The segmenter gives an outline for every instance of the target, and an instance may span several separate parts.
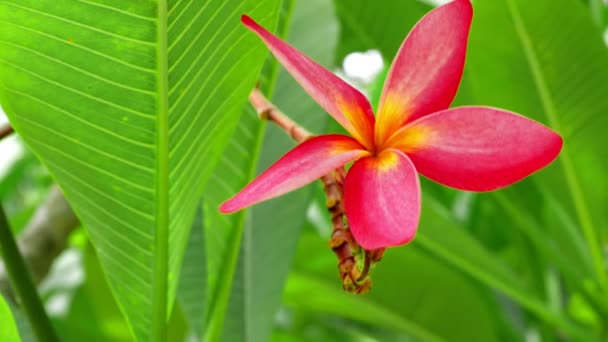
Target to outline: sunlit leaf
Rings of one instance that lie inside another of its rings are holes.
[[[196,204],[224,145],[236,124],[249,91],[255,82],[265,51],[239,24],[240,13],[248,12],[267,25],[277,16],[278,0],[145,1],[11,0],[0,3],[0,90],[1,103],[14,127],[53,174],[91,236],[120,307],[128,319],[133,334],[140,340],[162,337],[168,310],[174,298],[181,260]]]
[[[21,341],[17,328],[17,326],[10,308],[1,294],[0,297],[0,341],[14,341],[16,342]]]

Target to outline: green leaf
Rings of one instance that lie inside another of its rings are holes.
[[[445,341],[440,337],[406,317],[403,317],[380,304],[368,299],[360,299],[347,294],[341,289],[338,281],[321,280],[313,276],[295,272],[290,275],[285,292],[285,302],[288,306],[298,310],[313,311],[332,314],[384,328],[389,328],[404,333],[421,341]]]
[[[498,290],[546,323],[578,338],[584,337],[589,339],[590,332],[586,332],[559,312],[552,311],[534,292],[531,287],[521,281],[504,262],[485,248],[459,225],[455,222],[451,213],[431,196],[425,196],[424,198],[419,231],[416,238],[411,245],[419,247],[457,269],[489,287]]]
[[[525,199],[527,186],[476,198],[481,202],[499,208],[493,219],[503,223],[494,228],[506,227],[502,214],[507,214],[528,239],[539,246],[539,250],[548,260],[552,255],[564,253],[577,259],[569,260],[563,256],[552,261],[565,273],[575,274],[571,269],[579,267],[582,274],[587,273],[588,252],[580,248],[580,234],[574,233],[570,223],[577,220],[577,215],[584,222],[602,213],[601,204],[608,203],[604,190],[606,179],[596,170],[605,170],[605,149],[596,154],[597,149],[606,144],[601,133],[606,118],[600,112],[606,112],[605,83],[606,69],[601,66],[606,57],[598,32],[592,25],[584,6],[574,1],[560,1],[559,5],[545,1],[523,6],[523,2],[508,1],[520,8],[525,26],[532,32],[532,48],[542,59],[537,68],[547,78],[545,84],[549,89],[556,107],[568,114],[566,118],[558,115],[558,121],[577,127],[569,137],[560,129],[566,140],[566,145],[576,141],[576,146],[565,147],[575,149],[576,153],[566,152],[566,159],[571,159],[581,176],[570,179],[570,186],[574,191],[572,196],[564,186],[569,184],[566,177],[549,176],[555,166],[533,178],[542,185],[540,199],[530,207]],[[487,0],[474,2],[475,12],[465,75],[457,103],[492,105],[516,110],[544,122],[548,122],[539,99],[538,78],[531,75],[530,55],[523,52],[522,39],[515,29],[514,19],[505,1],[496,2]],[[548,312],[543,302],[531,295],[534,288],[520,282],[511,283],[507,264],[486,252],[476,258],[469,248],[452,242],[454,237],[436,230],[430,240],[424,237],[427,225],[423,219],[417,240],[429,251],[488,285],[503,291],[527,309],[553,324],[559,324],[576,333],[580,332],[568,322]],[[390,2],[365,2],[363,11],[356,3],[336,1],[345,32],[354,31],[356,27],[372,27],[378,20],[377,12],[395,5]],[[385,37],[383,30],[369,29],[365,33],[352,36],[359,40],[355,45],[349,37],[342,45],[350,46],[379,47],[386,57],[391,57],[394,48],[382,48],[380,43]],[[425,14],[412,11],[405,13],[393,10],[381,17],[383,22],[391,23],[397,18],[406,17],[413,22]],[[587,224],[587,232],[606,225],[603,218],[593,219],[596,224]],[[391,38],[393,46],[398,46],[404,35]],[[578,197],[578,214],[573,213],[574,204],[573,197]],[[444,209],[447,222],[454,220],[451,213]],[[565,216],[573,219],[559,219],[556,226],[556,218]],[[577,48],[572,48],[572,41],[576,41]],[[495,270],[490,264],[501,265]],[[551,235],[560,236],[552,240]]]
[[[279,0],[139,1],[97,0],[88,1],[64,0],[55,1],[9,0],[0,3],[0,101],[14,127],[49,169],[89,232],[113,291],[134,335],[140,340],[163,339],[168,313],[173,301],[183,253],[196,205],[224,146],[235,126],[250,89],[255,83],[265,51],[239,23],[239,15],[246,11],[266,25],[277,16]]]
[[[334,0],[337,15],[340,20],[341,31],[338,49],[337,60],[340,64],[348,53],[356,51],[364,51],[370,49],[379,49],[386,61],[391,61],[396,54],[402,42],[415,23],[433,7],[417,0],[399,1],[377,1],[355,0]]]
[[[202,206],[199,206],[192,227],[186,248],[177,293],[177,297],[186,319],[189,325],[191,334],[197,337],[201,335],[203,329],[207,288],[207,268],[205,246],[205,236],[203,228]]]
[[[17,328],[17,326],[10,308],[3,297],[0,293],[0,341],[14,341],[16,342],[21,341]]]
[[[218,164],[211,177],[210,183],[203,198],[203,229],[206,243],[207,279],[206,296],[208,300],[205,307],[203,331],[201,333],[205,340],[214,341],[220,339],[224,329],[233,281],[238,263],[242,236],[245,228],[246,210],[230,215],[221,214],[218,210],[219,205],[238,191],[253,178],[259,158],[262,140],[264,135],[265,123],[260,120],[256,112],[250,105],[246,105],[242,116],[238,122],[237,128],[222,155]],[[277,65],[268,59],[260,76],[259,87],[265,92],[270,93],[274,87],[277,71]],[[283,2],[277,31],[283,32],[286,18],[291,1]],[[273,26],[266,26],[271,30]]]
[[[259,125],[257,115],[254,110],[248,108],[239,122],[236,134],[229,144],[218,165],[204,198],[204,232],[206,244],[207,276],[208,274],[206,296],[208,300],[206,304],[204,332],[206,336],[214,336],[206,340],[216,340],[222,329],[227,304],[238,257],[245,221],[244,213],[237,213],[230,216],[220,214],[217,209],[221,203],[239,190],[253,176],[251,171],[257,160],[257,155],[249,152],[246,146],[252,146],[254,150],[260,141],[258,131],[262,129]]]
[[[281,293],[290,268],[300,230],[304,223],[307,209],[312,194],[313,186],[309,186],[275,200],[259,204],[251,209],[251,215],[247,218],[236,276],[234,280],[223,338],[227,341],[264,341],[269,337],[276,312],[281,302]],[[337,30],[337,25],[330,2],[322,0],[296,1],[288,28],[287,41],[319,63],[329,67],[333,61]],[[281,69],[278,76],[273,102],[291,118],[312,132],[322,132],[329,117],[302,89],[285,70]],[[270,125],[265,132],[257,173],[260,173],[286,153],[294,144],[285,133],[276,127]]]
[[[458,224],[454,222],[453,214],[425,191],[420,226],[415,240],[407,246],[397,248],[395,253],[406,252],[409,248],[423,251],[440,262],[446,270],[452,269],[475,280],[489,289],[495,289],[506,295],[548,324],[579,338],[590,338],[584,331],[560,314],[551,310],[530,288],[517,277],[502,260],[487,250]],[[386,263],[384,259],[377,266],[373,273],[374,285],[371,296],[377,296],[376,292],[382,292],[394,285],[397,279],[403,278],[404,286],[409,286],[408,282],[416,278],[407,274],[423,270],[427,266],[399,266],[393,262]],[[308,247],[296,269],[301,270],[301,264],[310,264],[314,267],[330,265],[334,272],[324,273],[326,277],[337,283],[335,259],[330,262],[320,262],[314,257],[320,252]],[[390,302],[400,302],[394,297]],[[405,258],[401,263],[407,263],[409,259]],[[321,244],[317,243],[316,248],[320,248]],[[328,302],[323,299],[316,302]],[[377,278],[376,273],[382,275]]]
[[[528,179],[498,192],[477,197],[479,203],[491,208],[491,212],[475,214],[478,216],[474,225],[478,227],[485,227],[489,234],[498,231],[504,236],[508,236],[511,241],[523,235],[534,247],[534,252],[538,254],[545,266],[545,271],[553,267],[557,269],[569,285],[582,289],[583,283],[579,280],[591,277],[593,271],[584,240],[580,235],[578,228],[573,223],[568,223],[569,219],[561,209],[558,213],[549,213],[546,207],[553,202],[550,198],[546,198],[532,179]],[[527,261],[522,260],[523,266],[530,265]],[[519,254],[523,256],[526,251],[520,250]],[[537,269],[531,273],[538,273]]]
[[[600,30],[594,26],[588,10],[582,2],[571,0],[526,2],[518,0],[496,1],[479,1],[474,4],[476,12],[471,35],[467,66],[472,91],[478,103],[510,109],[547,124],[559,132],[564,137],[564,148],[558,160],[550,167],[534,176],[534,181],[538,184],[543,196],[551,200],[544,204],[551,216],[567,216],[567,220],[552,220],[549,235],[568,235],[571,229],[565,226],[573,221],[587,243],[585,261],[572,264],[585,266],[591,264],[598,283],[606,291],[608,285],[600,243],[608,222],[604,204],[608,202],[608,181],[605,176],[608,171],[608,137],[603,130],[608,124],[608,99],[605,95],[608,82],[608,70],[605,66],[608,52],[602,41]],[[559,246],[575,256],[577,239],[564,239]],[[514,195],[510,200],[519,210],[528,211]],[[549,224],[535,213],[541,227]]]
[[[236,130],[212,175],[211,181],[203,198],[203,229],[205,238],[207,278],[205,311],[202,318],[205,322],[201,333],[205,340],[214,341],[220,339],[223,329],[234,276],[238,261],[241,241],[246,222],[246,211],[228,215],[221,214],[218,210],[219,205],[238,191],[253,178],[259,155],[265,125],[258,117],[254,109],[247,105],[239,122]],[[260,78],[260,88],[268,92],[272,88],[275,70],[268,61]]]
[[[380,341],[397,340],[388,338],[393,336],[377,329],[371,330],[351,324],[345,325],[343,319],[331,317],[328,315],[311,313],[307,312],[289,310],[285,308],[278,315],[277,321],[280,321],[280,327],[274,329],[270,342],[324,342],[347,341]]]
[[[300,243],[295,271],[290,276],[285,295],[286,304],[294,309],[335,314],[368,324],[389,329],[410,335],[417,340],[430,341],[499,341],[497,329],[497,316],[491,310],[495,308],[486,301],[488,296],[481,291],[466,277],[426,254],[416,246],[390,249],[373,271],[373,286],[370,294],[355,296],[345,293],[337,276],[336,260],[333,254],[324,249],[327,243],[309,233]]]
[[[213,259],[225,260],[219,267],[221,278],[214,280],[223,293],[215,292],[215,297],[222,296],[227,306],[224,314],[221,304],[215,304],[214,321],[209,325],[211,330],[221,330],[222,340],[266,340],[269,335],[275,313],[280,303],[282,289],[295,248],[299,230],[303,224],[311,188],[305,188],[280,199],[258,205],[248,212],[243,212],[230,216],[218,215],[217,205],[236,193],[259,172],[275,161],[295,144],[283,132],[274,126],[266,128],[252,109],[248,109],[239,123],[239,128],[220,163],[214,176],[214,192],[209,191],[209,212],[205,220],[209,243],[208,251],[216,250],[216,254],[209,254],[210,266]],[[322,64],[331,63],[337,29],[330,6],[324,1],[297,2],[294,9],[289,1],[284,4],[284,10],[279,32],[289,30],[288,41]],[[326,114],[314,103],[285,71],[281,70],[276,84],[275,104],[292,118],[312,131],[321,131],[326,121]],[[262,89],[268,94],[272,92],[276,70],[270,67],[261,82]],[[216,340],[219,332],[207,334],[207,339]],[[262,160],[258,166],[258,154]],[[210,268],[210,276],[214,273]]]

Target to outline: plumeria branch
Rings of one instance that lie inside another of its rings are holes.
[[[363,249],[355,240],[347,224],[344,209],[344,180],[346,172],[343,166],[320,178],[327,198],[326,204],[331,217],[333,229],[329,242],[329,246],[337,256],[339,273],[344,288],[347,292],[360,294],[368,292],[371,288],[371,282],[370,273],[371,269],[382,257],[385,249],[380,249],[371,251]],[[270,102],[259,89],[254,88],[249,96],[249,100],[261,119],[272,122],[287,133],[296,143],[301,143],[314,135],[296,123]]]
[[[282,129],[294,140],[298,143],[301,143],[314,135],[296,123],[274,106],[263,94],[258,88],[254,88],[249,97],[249,102],[257,112],[260,118],[261,119],[270,121],[274,123]]]
[[[0,128],[0,140],[1,140],[11,135],[14,131],[13,127],[9,124],[7,124],[1,127]]]

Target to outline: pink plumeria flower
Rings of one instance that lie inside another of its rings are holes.
[[[222,213],[233,212],[262,201],[279,196],[303,186],[353,161],[344,181],[344,200],[345,212],[352,234],[362,247],[369,250],[405,244],[413,238],[418,226],[421,207],[421,192],[417,173],[446,186],[468,191],[492,191],[512,184],[551,163],[558,155],[562,146],[562,138],[552,130],[530,119],[505,110],[487,107],[471,106],[448,109],[455,96],[463,71],[468,36],[472,18],[472,8],[469,0],[455,0],[428,13],[415,26],[403,43],[390,69],[375,118],[368,100],[358,91],[339,78],[263,28],[246,15],[242,17],[243,24],[259,36],[279,61],[315,100],[353,136],[335,134],[316,136],[295,147],[236,195],[220,206]]]

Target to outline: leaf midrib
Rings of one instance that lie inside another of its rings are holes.
[[[590,249],[599,285],[604,289],[608,289],[608,278],[604,270],[604,261],[597,236],[594,229],[592,217],[581,186],[576,176],[572,159],[567,145],[564,144],[559,160],[564,172],[569,191],[572,195],[577,217],[588,245]],[[534,49],[530,38],[516,3],[512,0],[506,0],[507,6],[514,25],[515,30],[520,40],[526,59],[530,68],[535,85],[540,98],[541,105],[551,126],[560,132],[560,126],[556,109],[546,81],[543,75],[540,63]]]
[[[169,204],[169,133],[168,76],[168,11],[167,0],[159,0],[158,5],[157,40],[157,73],[158,78],[157,87],[157,144],[156,151],[157,165],[156,188],[156,222],[154,238],[155,251],[154,255],[153,296],[152,341],[166,341],[166,329],[168,276]]]

